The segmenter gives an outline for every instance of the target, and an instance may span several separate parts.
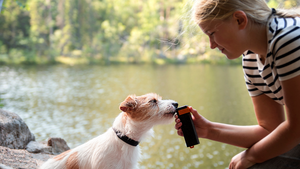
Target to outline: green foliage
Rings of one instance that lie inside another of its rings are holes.
[[[5,64],[41,64],[62,62],[71,64],[82,63],[106,64],[115,63],[152,63],[156,64],[189,62],[190,63],[214,63],[231,64],[236,62],[228,61],[225,56],[209,48],[208,38],[200,32],[199,28],[189,22],[189,16],[185,10],[190,5],[187,0],[82,0],[3,0],[3,8],[0,15],[0,63]],[[297,4],[297,0],[268,0],[269,7],[283,6],[288,8]]]

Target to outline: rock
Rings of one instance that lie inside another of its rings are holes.
[[[29,153],[28,151],[24,150],[20,150],[10,149],[6,147],[1,147],[0,145],[0,169],[11,169],[15,168],[22,169],[35,169],[42,165],[42,164],[50,158],[54,157],[54,155],[45,154],[37,153]]]
[[[8,166],[12,168],[19,168],[34,169],[38,167],[37,161],[36,161],[28,151],[24,150],[15,150],[0,146],[0,164],[4,165],[6,167]]]
[[[46,161],[50,158],[61,153],[70,149],[65,140],[60,138],[50,138],[45,142],[36,142],[34,134],[31,132],[26,124],[17,114],[0,109],[0,169],[35,169],[42,165]]]
[[[40,142],[32,141],[26,146],[26,150],[31,153],[41,153],[46,154],[57,155],[61,153],[70,149],[65,140],[61,138],[49,138],[47,142]]]
[[[0,109],[0,146],[9,147],[7,148],[16,149],[25,149],[26,145],[31,141],[35,141],[35,137],[33,133],[31,133],[31,132],[26,124],[17,114]]]
[[[26,150],[31,153],[39,153],[48,154],[52,154],[52,147],[47,145],[47,143],[44,143],[44,144],[40,142],[32,141],[31,142],[30,141],[26,147]]]
[[[266,161],[262,163],[258,163],[249,168],[250,169],[299,169],[300,167],[300,144],[299,144],[291,150],[286,153],[283,154]]]
[[[49,138],[48,141],[48,146],[51,146],[52,148],[52,154],[57,155],[65,151],[70,150],[70,149],[65,140],[60,138]]]
[[[14,169],[12,168],[2,164],[0,164],[0,169]]]
[[[40,166],[50,158],[54,157],[54,155],[45,154],[37,153],[38,154],[31,153],[32,157],[36,160],[38,166]]]

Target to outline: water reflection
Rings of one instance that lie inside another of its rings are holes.
[[[157,93],[166,99],[176,100],[181,105],[191,105],[209,120],[226,123],[247,125],[256,123],[250,98],[245,86],[241,67],[231,66],[189,65],[149,66],[128,65],[110,66],[81,66],[71,67],[59,65],[55,66],[24,66],[20,67],[0,66],[0,96],[4,105],[3,109],[18,113],[27,123],[38,140],[44,140],[50,137],[62,137],[67,141],[70,147],[74,147],[104,132],[111,126],[114,119],[120,112],[118,106],[130,93],[139,95],[151,92]],[[140,164],[142,169],[153,168],[184,168],[219,168],[225,169],[228,165],[230,159],[242,149],[228,145],[207,140],[200,139],[201,144],[192,149],[185,147],[184,139],[176,135],[173,123],[168,125],[154,127],[155,135],[141,144],[142,150],[142,160]]]

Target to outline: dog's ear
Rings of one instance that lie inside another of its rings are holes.
[[[120,105],[120,110],[124,112],[130,112],[136,107],[137,103],[134,98],[136,96],[130,95],[132,96],[128,96],[125,100],[126,101],[123,101]]]

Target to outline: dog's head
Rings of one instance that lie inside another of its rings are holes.
[[[167,122],[172,119],[178,105],[178,103],[172,100],[162,100],[162,98],[158,95],[153,93],[149,93],[141,96],[129,95],[120,105],[120,110],[121,110],[127,114],[132,120],[141,121],[154,120],[158,122]]]

